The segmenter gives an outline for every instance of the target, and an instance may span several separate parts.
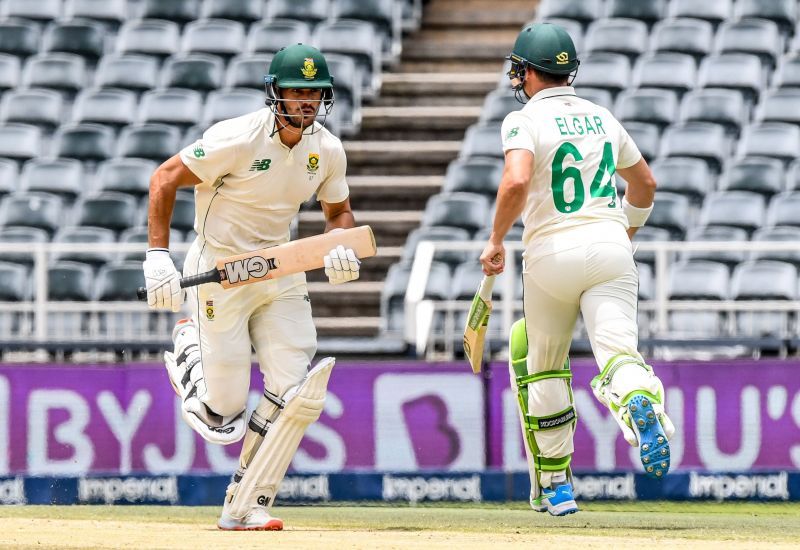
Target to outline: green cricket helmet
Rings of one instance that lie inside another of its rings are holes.
[[[531,67],[546,74],[572,76],[571,83],[580,64],[574,43],[567,31],[562,27],[549,23],[535,23],[524,28],[517,37],[512,52],[507,58],[511,63],[511,70],[507,73],[512,82],[512,86],[517,94],[517,98],[521,100],[519,92],[524,92],[524,81],[526,68]]]

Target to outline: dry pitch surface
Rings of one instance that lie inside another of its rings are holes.
[[[106,506],[0,506],[0,548],[185,548],[190,550],[268,547],[291,548],[407,548],[412,549],[445,548],[452,550],[470,548],[490,548],[494,550],[544,544],[568,550],[638,548],[800,548],[800,504],[705,503],[585,504],[580,513],[562,518],[555,518],[533,512],[520,502],[506,505],[349,506],[281,507],[274,510],[287,524],[284,532],[221,532],[214,527],[218,509],[203,507]]]

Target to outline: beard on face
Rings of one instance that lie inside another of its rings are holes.
[[[297,114],[290,114],[287,109],[285,104],[282,100],[279,104],[280,113],[281,117],[288,125],[299,129],[309,127],[314,123],[316,116],[316,110],[311,110],[303,111],[301,108]]]

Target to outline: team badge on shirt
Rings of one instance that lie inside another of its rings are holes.
[[[315,174],[319,167],[319,153],[309,153],[307,166],[307,170],[309,174]]]
[[[307,80],[313,80],[317,73],[317,69],[314,62],[313,58],[305,58],[301,72]]]

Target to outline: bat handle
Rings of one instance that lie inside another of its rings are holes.
[[[206,272],[194,275],[183,277],[180,282],[181,289],[211,282],[220,282],[221,279],[219,270],[215,268]],[[147,298],[147,291],[145,287],[139,287],[137,290],[137,298],[141,301],[145,301]]]
[[[495,275],[490,276],[484,276],[479,291],[479,295],[482,300],[487,301],[491,300],[492,292],[495,280]]]

